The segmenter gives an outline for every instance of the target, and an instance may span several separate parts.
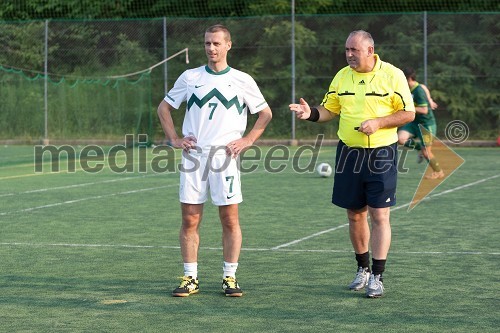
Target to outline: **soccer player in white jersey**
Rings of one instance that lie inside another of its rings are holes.
[[[180,189],[179,194],[182,213],[182,223],[179,238],[184,267],[184,275],[180,284],[172,293],[173,296],[184,297],[199,292],[198,272],[199,226],[202,218],[203,206],[207,199],[209,190],[213,204],[218,206],[222,229],[223,257],[224,258],[222,288],[226,296],[243,296],[235,276],[242,242],[242,235],[239,222],[238,205],[242,200],[240,177],[237,160],[240,153],[250,146],[261,136],[272,117],[272,112],[253,78],[249,75],[228,66],[227,55],[232,45],[229,29],[222,25],[213,25],[205,31],[205,50],[208,61],[208,65],[184,71],[158,107],[158,113],[166,138],[173,147],[182,149],[182,167],[180,171]],[[178,136],[170,113],[179,107],[185,101],[187,106],[182,129],[182,137]],[[247,111],[258,116],[253,128],[243,137],[247,123]]]

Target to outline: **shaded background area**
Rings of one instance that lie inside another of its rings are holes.
[[[162,134],[156,115],[156,108],[167,90],[184,70],[204,64],[203,33],[207,26],[218,23],[226,24],[232,32],[233,48],[229,55],[229,65],[251,74],[256,80],[274,112],[274,118],[263,138],[289,139],[294,135],[301,138],[314,138],[317,133],[324,133],[326,139],[336,139],[337,122],[320,125],[303,122],[293,123],[287,105],[302,96],[312,104],[320,103],[335,73],[345,65],[344,42],[350,30],[362,29],[371,32],[375,40],[377,53],[385,60],[401,68],[408,66],[416,68],[419,81],[427,84],[439,106],[435,112],[438,122],[438,137],[444,137],[445,124],[454,119],[460,119],[469,125],[471,139],[493,139],[498,136],[500,123],[500,61],[496,54],[500,41],[500,9],[497,1],[400,1],[388,3],[381,1],[287,1],[186,1],[54,1],[47,5],[42,1],[27,1],[3,4],[0,10],[0,40],[4,46],[0,52],[0,139],[38,141],[46,136],[51,139],[101,139],[122,140],[126,134],[147,133],[153,140],[161,140]],[[190,61],[187,65],[184,52],[162,63],[162,61],[187,48]],[[184,111],[182,105],[174,120],[180,126]]]

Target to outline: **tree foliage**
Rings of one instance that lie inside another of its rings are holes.
[[[168,17],[168,49],[177,51],[189,46],[190,68],[206,62],[202,41],[204,28],[214,23],[223,23],[230,27],[233,37],[233,48],[229,54],[229,64],[250,74],[255,78],[274,111],[274,117],[266,137],[290,137],[291,117],[287,106],[292,100],[292,77],[290,0],[260,1],[241,0],[125,1],[107,0],[99,1],[81,0],[55,1],[27,0],[21,4],[8,2],[0,6],[0,16],[4,18],[28,19],[34,21],[3,22],[0,37],[4,49],[0,54],[0,63],[42,71],[44,64],[44,22],[36,19],[49,18],[49,70],[65,76],[102,76],[110,74],[132,72],[146,68],[163,58],[162,19],[138,20],[141,24],[129,24],[127,29],[122,28],[131,20],[89,20],[95,18],[145,17],[160,13]],[[335,73],[345,65],[344,44],[349,31],[360,29],[370,31],[375,39],[376,51],[383,59],[401,68],[409,66],[417,69],[419,81],[427,83],[440,106],[436,112],[441,132],[448,119],[461,119],[469,124],[472,137],[497,137],[500,124],[500,59],[496,52],[500,43],[500,13],[432,13],[427,15],[427,48],[424,49],[423,13],[412,10],[436,10],[435,1],[363,1],[296,0],[295,29],[295,100],[303,96],[311,105],[320,103]],[[73,135],[85,135],[83,131],[120,133],[112,125],[138,123],[147,111],[142,110],[143,102],[133,100],[133,94],[120,94],[124,105],[117,105],[112,121],[107,123],[99,106],[107,102],[97,99],[100,90],[89,86],[79,101],[71,97],[69,89],[64,90],[54,108],[76,108],[87,99],[91,99],[88,113],[55,113],[62,129]],[[4,134],[40,132],[42,125],[30,125],[29,104],[41,108],[40,91],[27,88],[25,83],[17,82],[14,89],[5,89],[9,80],[4,77],[0,96],[4,102],[1,107],[0,126]],[[499,10],[497,1],[457,1],[441,1],[441,10]],[[129,87],[123,91],[137,92],[141,88],[141,100],[150,99],[155,105],[164,95],[162,77],[158,74],[145,88]],[[321,125],[298,121],[297,130],[299,137],[312,136],[320,130],[330,139],[336,136],[336,123]],[[169,88],[186,67],[179,58],[169,63]],[[132,115],[123,114],[127,104],[137,105]],[[355,14],[365,7],[367,12],[377,10],[385,14]],[[424,73],[424,54],[427,54],[427,73]],[[12,123],[12,119],[20,119],[18,130]],[[177,113],[175,121],[180,125],[182,113]],[[388,13],[392,10],[401,10],[407,13]],[[224,16],[208,18],[195,18],[201,16]],[[56,20],[64,16],[73,20]],[[186,19],[174,16],[192,16]]]
[[[1,2],[0,11],[0,19],[7,20],[50,19],[62,18],[69,19],[136,18],[175,17],[244,17],[268,15],[289,15],[291,11],[291,0],[147,0],[54,0],[50,1],[42,0],[9,0]],[[500,3],[496,0],[399,0],[395,1],[379,0],[295,0],[295,13],[307,15],[314,14],[344,14],[406,12],[455,12],[500,11]]]

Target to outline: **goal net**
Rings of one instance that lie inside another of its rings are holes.
[[[167,71],[167,61],[172,59],[175,66],[185,69],[187,60],[187,48],[174,53],[166,49],[163,37],[163,21],[151,20],[91,21],[23,22],[2,24],[0,39],[7,47],[0,51],[0,140],[12,139],[35,142],[42,139],[59,140],[115,140],[127,134],[143,133],[153,135],[155,110],[164,93]]]

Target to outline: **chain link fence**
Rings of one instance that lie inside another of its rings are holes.
[[[0,22],[0,80],[0,139],[35,141],[43,139],[103,139],[122,140],[126,134],[148,133],[154,140],[162,140],[162,131],[156,116],[156,107],[183,70],[206,64],[203,41],[204,31],[208,26],[220,23],[228,26],[232,33],[233,47],[229,54],[229,65],[251,74],[256,80],[275,115],[263,138],[289,139],[313,137],[324,132],[325,138],[336,139],[337,121],[316,125],[308,122],[293,122],[287,104],[303,96],[311,105],[320,103],[335,73],[346,64],[343,45],[349,32],[360,29],[369,31],[375,39],[375,50],[381,58],[401,68],[409,66],[417,69],[419,81],[427,84],[440,107],[435,111],[440,135],[448,121],[458,119],[466,122],[471,130],[470,138],[483,139],[497,138],[500,125],[500,63],[496,52],[500,44],[500,13],[468,13],[430,14],[416,13],[356,15],[297,15],[293,21],[289,16],[196,19],[188,18],[166,18],[134,20],[36,21]],[[182,107],[173,117],[180,131],[184,111]],[[180,54],[162,63],[166,58],[187,48],[190,63],[186,64],[185,54]],[[292,29],[295,37],[292,44]]]

